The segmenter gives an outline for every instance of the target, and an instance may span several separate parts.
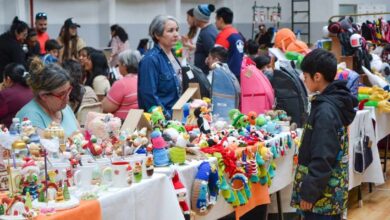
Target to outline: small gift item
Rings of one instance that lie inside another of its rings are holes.
[[[151,140],[153,147],[153,151],[152,149],[154,160],[154,166],[167,166],[170,164],[168,154],[168,152],[166,148],[167,145],[165,141],[162,137],[161,132],[157,131],[153,131],[151,134]]]
[[[169,155],[172,162],[176,164],[184,164],[186,160],[186,154],[187,140],[182,136],[184,135],[179,135],[177,138],[177,140],[175,146],[169,149]]]
[[[185,187],[181,181],[180,182],[179,176],[177,170],[175,170],[172,179],[173,185],[178,198],[179,204],[181,208],[185,218],[185,220],[190,220],[190,211],[189,207],[187,203],[187,191]]]
[[[197,124],[202,134],[208,134],[212,131],[210,131],[210,126],[209,122],[205,116],[208,113],[207,108],[207,107],[202,106],[204,107],[199,107],[194,110],[194,115],[197,120]]]
[[[141,161],[137,161],[136,163],[135,161],[134,172],[134,178],[136,183],[137,183],[141,182],[142,178],[142,161],[140,162]]]
[[[248,183],[248,179],[245,175],[245,174],[239,171],[237,171],[232,177],[230,181],[231,185],[234,195],[234,197],[238,199],[239,200],[235,200],[232,205],[235,207],[240,205],[245,205],[248,201],[249,198],[251,198],[251,192]]]
[[[34,199],[38,197],[38,184],[39,172],[39,168],[35,163],[35,161],[30,158],[24,158],[25,162],[22,167],[22,178],[21,183],[23,188],[22,191],[23,196],[24,194],[25,196],[28,191],[33,199]]]
[[[66,148],[65,141],[65,134],[64,129],[58,124],[59,123],[53,122],[44,130],[43,135],[45,139],[51,139],[58,138],[61,152],[65,152]]]
[[[148,177],[151,177],[153,175],[154,171],[153,160],[153,156],[148,156],[146,160],[146,172]]]

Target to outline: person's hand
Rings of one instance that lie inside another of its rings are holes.
[[[313,203],[308,202],[304,200],[301,200],[300,203],[300,207],[303,211],[307,211],[312,209],[313,205]]]

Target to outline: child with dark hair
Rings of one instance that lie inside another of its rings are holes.
[[[304,131],[299,149],[298,164],[294,181],[291,205],[299,211],[304,216],[305,220],[313,220],[324,219],[328,220],[339,219],[346,208],[348,193],[348,142],[347,127],[353,120],[356,113],[354,109],[357,105],[357,100],[350,92],[346,86],[346,81],[334,81],[337,69],[337,60],[333,54],[323,49],[316,49],[306,55],[303,60],[301,66],[304,76],[304,82],[307,88],[310,92],[315,94],[311,99],[311,110],[307,121],[304,127]]]
[[[259,45],[255,40],[249,39],[250,40],[246,41],[245,46],[245,51],[246,53],[252,60],[258,55]]]
[[[267,55],[260,55],[252,59],[255,63],[257,68],[261,70],[267,77],[270,81],[272,79],[273,75],[273,71],[271,65],[271,57]]]
[[[58,61],[59,55],[59,51],[62,47],[56,40],[52,39],[45,41],[45,49],[46,53],[42,58],[42,62],[46,65],[52,63],[57,63]]]
[[[33,98],[33,94],[29,87],[27,86],[26,82],[26,78],[28,74],[25,69],[23,65],[14,63],[10,63],[5,67],[4,72],[4,81],[0,90],[0,124],[5,124],[6,128],[10,126],[12,122],[12,119],[21,108]]]

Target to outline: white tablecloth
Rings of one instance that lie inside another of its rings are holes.
[[[156,173],[149,179],[145,179],[138,183],[133,183],[130,187],[104,193],[99,197],[102,213],[103,220],[158,220],[180,220],[184,218],[175,193],[172,182],[166,175]]]
[[[386,136],[384,132],[377,132],[383,128],[377,128],[375,133],[372,121],[375,110],[370,109],[358,111],[354,120],[350,126],[350,135],[349,158],[349,190],[359,185],[363,182],[369,182],[379,184],[383,184],[384,180],[377,144],[378,140]],[[359,135],[358,128],[364,126],[366,134],[369,136],[372,143],[371,147],[373,156],[373,161],[371,165],[367,168],[363,174],[356,173],[354,170],[353,144],[352,143]],[[381,126],[388,123],[384,123],[379,121],[375,124]],[[379,118],[383,118],[383,116],[379,116]]]
[[[374,119],[376,123],[375,126],[375,134],[377,142],[384,138],[388,135],[390,134],[390,114],[386,113],[381,113],[376,109],[373,107],[365,107],[365,109],[369,110],[371,114],[372,119]]]

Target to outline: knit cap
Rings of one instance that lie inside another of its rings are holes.
[[[210,20],[210,16],[213,11],[215,10],[215,6],[212,4],[201,4],[194,8],[194,17],[198,20],[208,22]]]

